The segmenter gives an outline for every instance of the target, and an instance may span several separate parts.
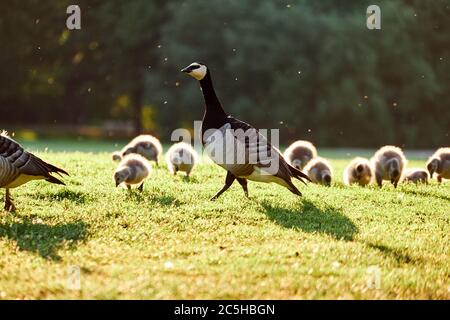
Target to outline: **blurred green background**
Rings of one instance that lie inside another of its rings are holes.
[[[409,149],[420,148],[430,149],[450,143],[450,1],[438,0],[353,1],[195,0],[140,0],[118,1],[13,0],[0,2],[0,127],[10,130],[22,139],[63,138],[125,139],[139,132],[149,132],[168,142],[173,128],[193,128],[193,121],[202,118],[203,102],[197,82],[178,71],[195,60],[206,63],[211,70],[217,92],[227,111],[259,128],[280,128],[282,145],[297,139],[308,139],[320,146],[371,148],[384,144],[395,144]],[[367,30],[366,25],[366,8],[374,3],[381,7],[382,30]],[[66,7],[77,3],[81,9],[81,30],[69,31],[66,27]]]

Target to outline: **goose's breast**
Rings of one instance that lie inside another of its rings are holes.
[[[20,186],[28,182],[34,180],[38,180],[46,178],[43,176],[34,176],[22,174],[19,175],[19,176],[7,185],[6,184],[5,188],[15,188]]]
[[[215,163],[221,166],[228,164],[236,164],[235,158],[237,150],[236,146],[236,140],[234,136],[229,129],[230,126],[225,125],[219,129],[210,130],[206,131],[203,137],[203,144],[207,154]]]

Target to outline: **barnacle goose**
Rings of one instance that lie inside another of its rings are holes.
[[[270,144],[264,136],[252,126],[229,115],[225,112],[216,94],[212,83],[211,74],[206,65],[194,62],[180,71],[188,74],[199,81],[205,101],[206,109],[202,120],[201,141],[208,154],[216,164],[227,170],[225,185],[210,200],[215,200],[232,185],[235,180],[239,182],[248,198],[247,180],[262,182],[273,182],[285,187],[296,195],[301,196],[301,193],[292,182],[290,178],[294,177],[306,184],[303,179],[310,180],[304,173],[288,164],[278,150]]]
[[[63,182],[51,175],[53,173],[69,175],[68,173],[62,169],[45,162],[36,156],[24,150],[22,146],[7,135],[8,134],[4,131],[0,133],[0,187],[6,189],[5,201],[5,205],[4,209],[8,211],[15,211],[16,209],[10,194],[10,189],[18,187],[30,181],[43,179],[51,183],[64,185]]]

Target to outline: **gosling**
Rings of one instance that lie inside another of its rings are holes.
[[[313,183],[322,184],[327,186],[331,186],[332,176],[332,168],[328,161],[320,157],[316,157],[309,162],[305,167],[304,170]]]
[[[151,170],[151,165],[145,158],[140,155],[136,154],[129,154],[124,157],[120,163],[114,174],[114,179],[117,187],[121,185],[125,186],[129,190],[134,186],[139,185],[138,190],[142,192],[143,190],[145,178],[146,180],[150,174]]]
[[[427,163],[427,168],[431,179],[436,171],[437,174],[437,179],[440,184],[443,179],[450,179],[450,147],[445,147],[437,150],[430,158]]]
[[[158,166],[158,159],[162,153],[162,147],[160,141],[156,138],[150,135],[139,135],[126,145],[122,150],[122,157],[131,154],[138,154],[150,161],[154,161]]]
[[[428,184],[429,175],[427,171],[425,169],[417,168],[409,168],[407,169],[406,169],[404,174],[403,181],[405,182],[422,183]]]
[[[167,166],[170,172],[174,175],[179,171],[185,172],[187,177],[189,177],[191,172],[195,165],[198,161],[198,157],[196,152],[193,147],[189,144],[182,142],[174,144],[170,147],[166,155],[166,160]]]
[[[375,177],[377,183],[379,187],[382,187],[382,180],[389,180],[394,186],[396,188],[401,177],[403,172],[403,170],[406,165],[407,161],[401,149],[397,147],[393,146],[384,146],[377,151],[371,159],[372,165],[374,169]]]
[[[371,182],[372,178],[373,172],[371,164],[369,160],[365,158],[357,157],[353,159],[347,166],[344,171],[343,179],[345,185],[350,185],[356,183],[362,186],[366,186]]]
[[[311,142],[303,140],[298,140],[290,145],[284,152],[284,158],[294,167],[300,170],[302,170],[311,159],[317,157],[317,150],[315,146]]]

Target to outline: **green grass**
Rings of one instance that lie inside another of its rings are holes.
[[[330,188],[310,184],[308,188],[296,182],[305,196],[300,199],[278,185],[249,183],[250,199],[245,199],[238,183],[214,203],[207,200],[222,186],[225,174],[223,169],[208,163],[198,165],[189,181],[180,176],[172,177],[164,166],[155,169],[142,194],[115,188],[111,175],[117,164],[111,161],[109,153],[65,152],[38,153],[41,157],[68,170],[71,174],[65,187],[39,182],[33,182],[12,191],[19,212],[13,214],[0,211],[0,299],[41,299],[64,298],[127,299],[132,298],[161,299],[267,299],[339,298],[350,299],[449,299],[450,182],[439,185],[434,181],[428,186],[400,185],[398,190],[387,184],[380,190],[374,187],[346,187],[342,185],[342,172],[347,160],[347,153],[326,151],[335,170],[336,183]],[[67,285],[72,265],[81,269],[81,290],[71,290]],[[381,273],[379,290],[367,285],[368,270],[375,265]],[[424,166],[425,159],[411,161],[411,166]],[[107,145],[93,150],[114,150]]]

